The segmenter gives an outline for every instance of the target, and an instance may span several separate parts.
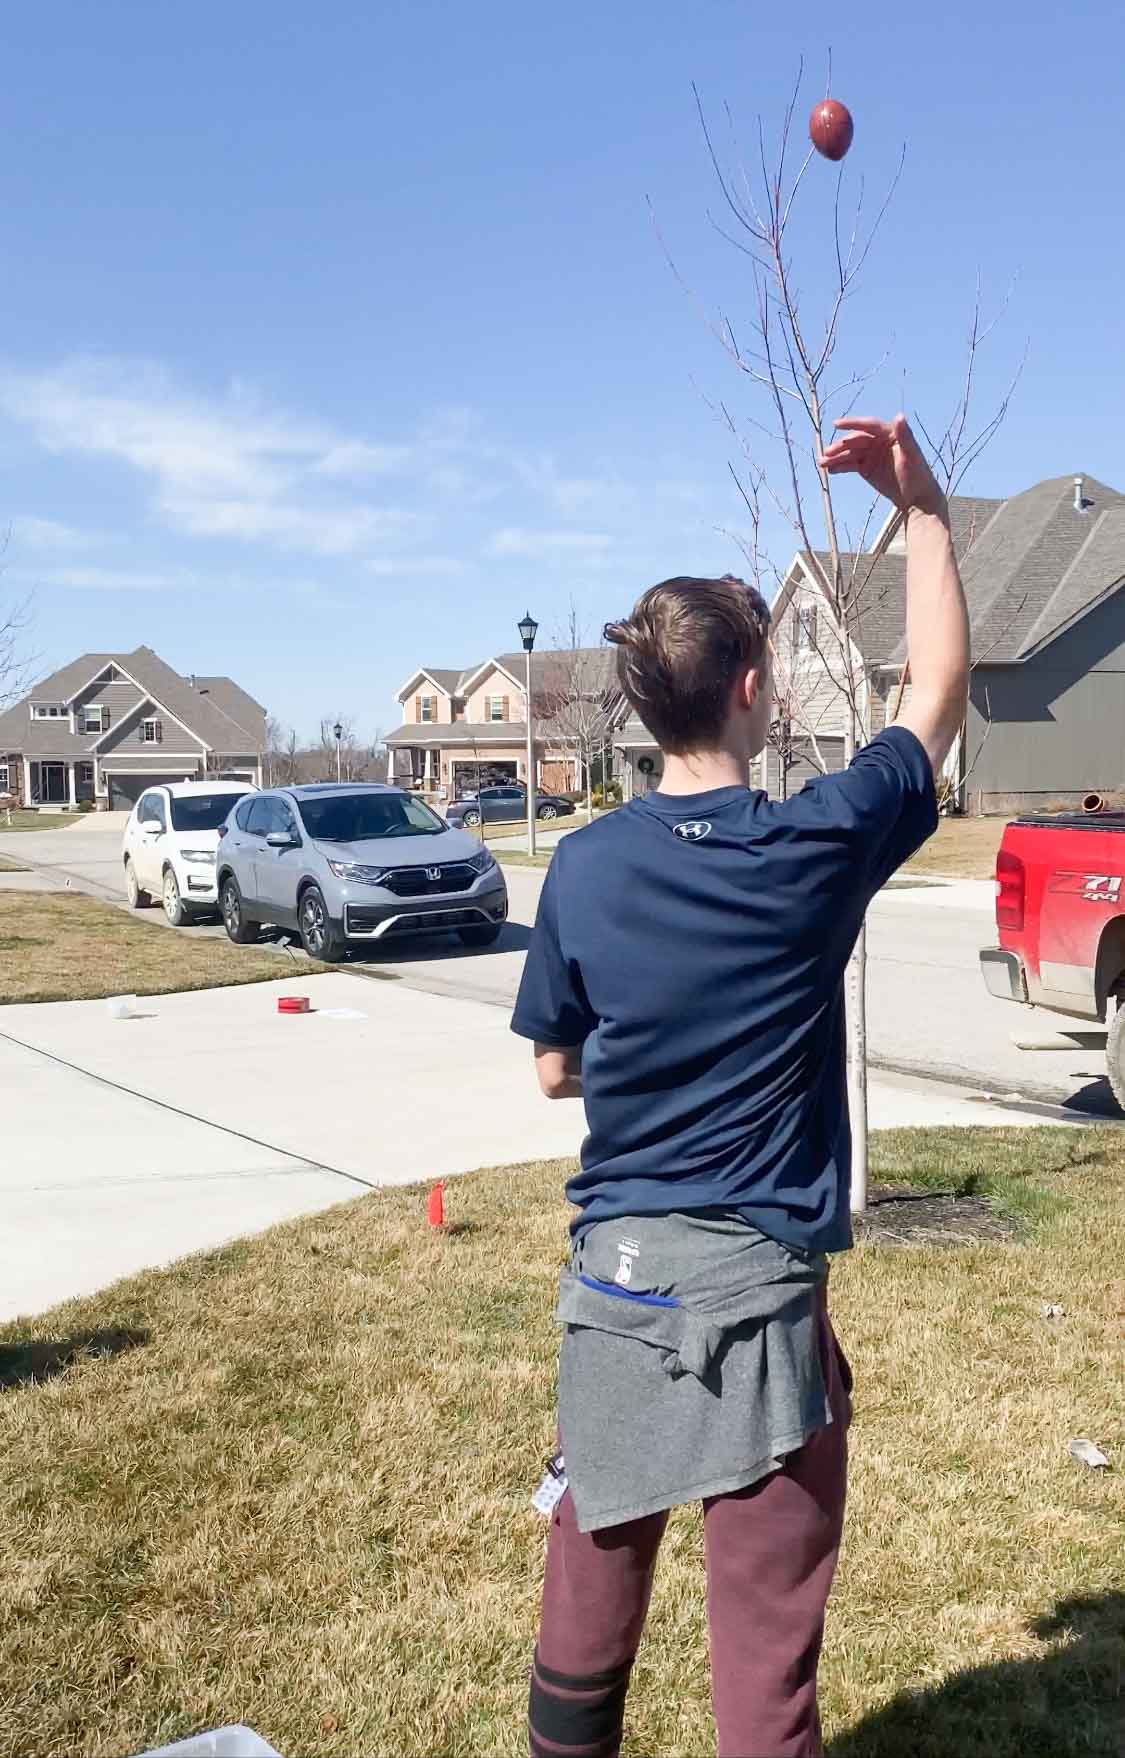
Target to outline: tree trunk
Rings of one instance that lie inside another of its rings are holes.
[[[852,1157],[850,1207],[853,1214],[864,1212],[867,1206],[868,1146],[867,1042],[866,1023],[866,925],[864,921],[848,965],[845,978],[847,1083],[852,1142]],[[845,764],[850,763],[856,748],[856,728],[854,710],[849,702],[845,712]]]

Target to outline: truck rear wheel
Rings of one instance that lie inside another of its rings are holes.
[[[1119,998],[1118,1008],[1110,1024],[1106,1049],[1106,1067],[1111,1088],[1120,1107],[1125,1111],[1125,998]]]

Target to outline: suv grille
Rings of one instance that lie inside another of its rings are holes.
[[[406,898],[434,896],[460,892],[468,890],[480,875],[467,863],[454,863],[437,868],[438,876],[435,880],[428,877],[429,870],[424,866],[399,868],[389,872],[380,883],[395,896]]]

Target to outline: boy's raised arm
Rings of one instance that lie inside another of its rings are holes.
[[[936,772],[948,753],[964,719],[969,671],[969,626],[964,594],[950,534],[947,502],[903,415],[889,422],[858,418],[837,422],[842,436],[824,450],[819,463],[829,473],[856,472],[904,513],[907,554],[906,634],[912,693],[898,722],[913,732],[925,748]]]

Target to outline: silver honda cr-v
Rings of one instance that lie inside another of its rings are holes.
[[[319,784],[259,792],[246,797],[231,813],[221,835],[216,864],[220,908],[229,937],[240,944],[255,940],[263,923],[297,929],[309,956],[329,962],[340,958],[349,943],[389,941],[393,937],[453,930],[468,947],[495,943],[508,912],[505,878],[488,850],[470,832],[450,827],[422,801],[401,790],[376,784]]]

